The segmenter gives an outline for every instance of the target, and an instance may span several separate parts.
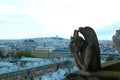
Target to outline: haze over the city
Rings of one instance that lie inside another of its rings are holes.
[[[49,37],[58,35],[59,37],[68,38],[68,40],[73,33],[74,29],[78,29],[78,27],[83,26],[91,26],[95,30],[97,34],[99,39],[103,40],[104,39],[109,39],[111,40],[113,35],[117,29],[120,29],[120,13],[119,9],[120,7],[119,3],[120,1],[118,0],[0,0],[0,39],[17,39],[28,38],[45,37]]]

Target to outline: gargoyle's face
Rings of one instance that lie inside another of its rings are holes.
[[[84,43],[82,38],[80,37],[75,38],[77,37],[71,37],[70,46],[69,46],[71,51],[74,52],[75,51],[79,51],[82,47]]]

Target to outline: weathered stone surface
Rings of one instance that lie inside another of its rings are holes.
[[[92,71],[94,72],[90,71],[86,71],[88,72],[82,70],[78,70],[80,71],[76,71],[75,73],[70,74],[66,76],[66,80],[120,80],[120,72],[114,71],[100,70],[102,71]]]
[[[116,30],[115,36],[114,34],[112,38],[116,48],[118,51],[120,55],[120,28],[119,30]]]
[[[78,68],[86,71],[95,71],[100,70],[100,50],[98,42],[97,36],[95,32],[91,27],[87,26],[85,27],[81,27],[77,30],[74,30],[74,33],[72,38],[71,36],[70,49],[73,54],[78,67],[80,67]],[[79,33],[83,35],[83,37],[79,36]]]
[[[70,73],[72,74],[67,75],[65,79],[66,80],[102,80],[98,78],[96,77],[94,77],[90,76],[92,77],[87,76],[83,76],[75,73]]]

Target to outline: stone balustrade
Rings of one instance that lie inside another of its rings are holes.
[[[56,64],[51,64],[43,66],[32,68],[18,71],[14,72],[7,73],[5,74],[1,74],[0,76],[0,80],[41,80],[40,76],[41,76],[45,74],[50,72],[54,72],[60,68],[64,68],[69,66],[68,65],[72,64],[71,63],[70,61],[63,61],[65,62],[54,63]],[[35,78],[39,78],[40,79],[35,79]]]

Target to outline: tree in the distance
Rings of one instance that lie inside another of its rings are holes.
[[[32,53],[24,50],[22,50],[17,53],[18,58],[25,57],[36,57],[32,54],[30,54]]]

